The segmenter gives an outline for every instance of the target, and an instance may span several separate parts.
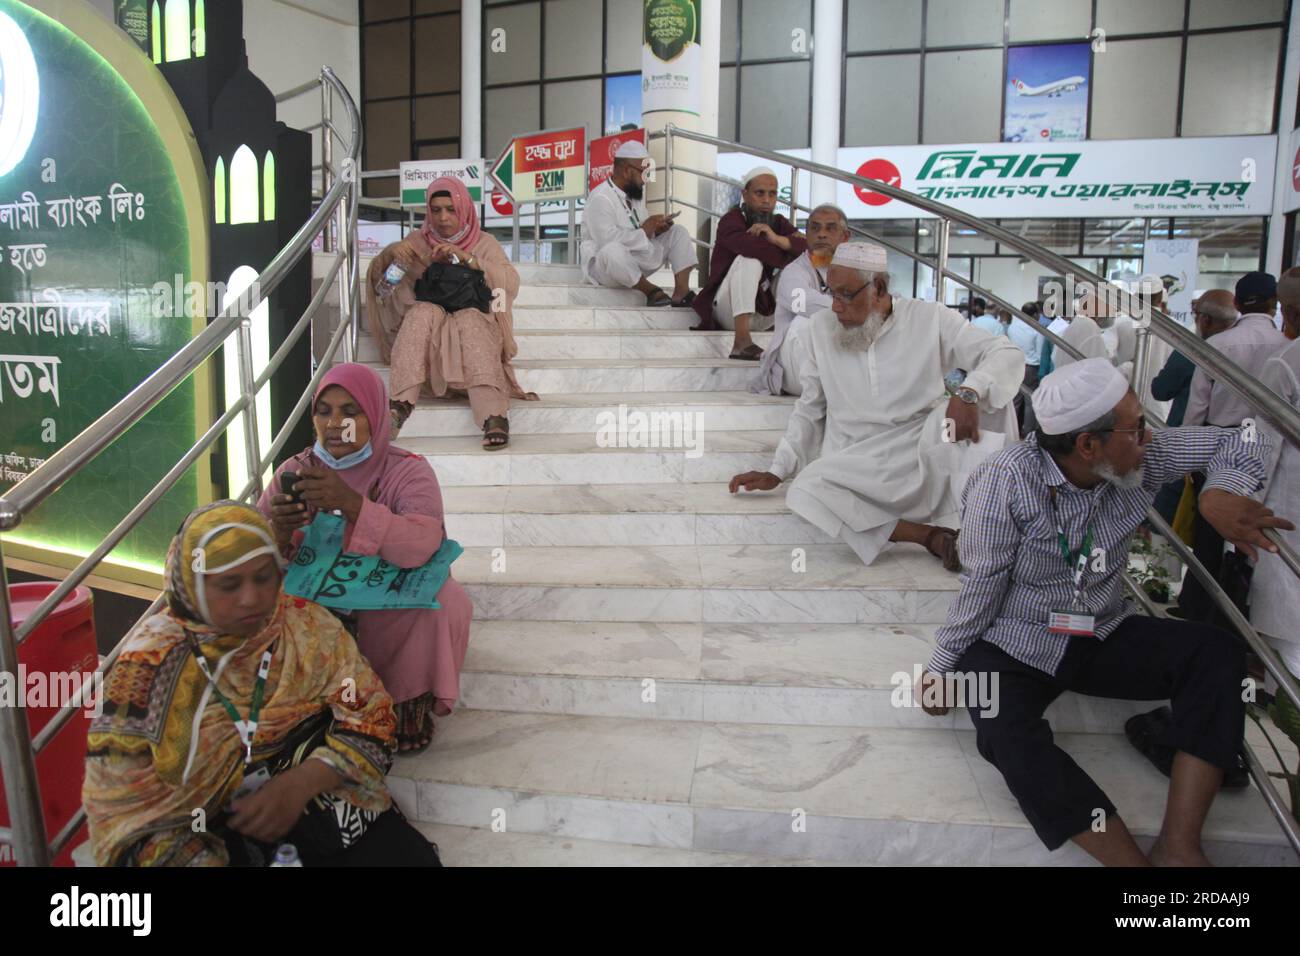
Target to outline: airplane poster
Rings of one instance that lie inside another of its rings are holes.
[[[1091,59],[1091,45],[1085,42],[1014,47],[1008,48],[1005,94],[1003,141],[1014,142],[1078,141],[1086,139]]]

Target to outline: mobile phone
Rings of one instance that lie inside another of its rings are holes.
[[[293,499],[295,503],[304,504],[304,500],[299,493],[296,492],[296,485],[300,478],[300,474],[293,472],[284,472],[280,477],[281,489],[283,493],[288,495]]]

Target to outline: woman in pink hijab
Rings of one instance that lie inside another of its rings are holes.
[[[510,398],[536,400],[538,396],[521,389],[510,362],[517,353],[511,309],[519,287],[519,276],[495,238],[480,230],[477,209],[461,179],[441,176],[430,183],[426,192],[426,217],[422,228],[386,248],[369,267],[368,319],[371,331],[378,342],[384,362],[391,364],[392,433],[395,438],[424,388],[436,396],[467,396],[475,422],[484,432],[483,446],[494,451],[508,444]],[[494,293],[491,313],[467,307],[450,314],[441,306],[415,300],[414,285],[432,262],[452,262],[455,257],[461,264],[484,273],[487,288]],[[389,296],[375,294],[387,281],[383,274],[394,260],[406,269],[405,276]]]
[[[316,444],[280,465],[257,507],[269,519],[285,557],[291,560],[301,540],[300,531],[320,510],[342,512],[347,522],[344,551],[379,556],[397,567],[412,568],[426,564],[446,538],[441,493],[435,474],[426,459],[390,445],[389,407],[382,379],[366,366],[350,363],[337,365],[323,377],[311,409],[317,438]],[[434,715],[449,715],[459,694],[458,676],[466,655],[472,611],[470,599],[459,583],[449,576],[436,596],[440,609],[365,610],[353,612],[357,644],[397,704],[399,752],[424,750],[432,739]],[[288,471],[300,476],[294,490],[302,502],[282,492],[282,476]]]

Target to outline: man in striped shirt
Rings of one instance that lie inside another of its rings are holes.
[[[1226,770],[1235,767],[1244,724],[1244,653],[1236,636],[1205,624],[1140,616],[1120,593],[1130,539],[1163,482],[1197,469],[1209,474],[1199,502],[1203,514],[1228,540],[1254,558],[1256,547],[1274,551],[1261,529],[1293,526],[1249,497],[1263,484],[1268,441],[1250,431],[1203,428],[1164,429],[1151,437],[1139,402],[1121,374],[1104,357],[1078,361],[1047,376],[1032,399],[1040,432],[992,457],[973,472],[964,489],[961,542],[962,585],[917,691],[928,714],[946,713],[954,685],[938,675],[978,676],[979,687],[993,687],[995,701],[969,706],[981,754],[998,768],[1041,840],[1052,851],[1071,839],[1101,862],[1113,865],[1208,865],[1200,844],[1201,827]],[[1176,749],[1164,825],[1148,857],[1142,853],[1102,789],[1055,743],[1043,711],[1066,689],[1093,696],[1140,700],[1171,700],[1172,716],[1164,743]]]

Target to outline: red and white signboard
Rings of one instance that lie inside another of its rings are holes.
[[[493,165],[492,177],[513,202],[531,202],[582,197],[586,192],[586,143],[584,126],[569,129],[538,132],[514,137]]]
[[[1300,128],[1296,128],[1292,133],[1289,140],[1289,147],[1285,154],[1284,162],[1289,160],[1290,166],[1283,170],[1283,180],[1289,184],[1285,191],[1282,211],[1288,213],[1300,209]]]
[[[591,141],[589,153],[588,172],[588,190],[593,189],[612,174],[615,152],[624,142],[635,141],[645,145],[646,141],[646,132],[643,127],[598,138]]]

